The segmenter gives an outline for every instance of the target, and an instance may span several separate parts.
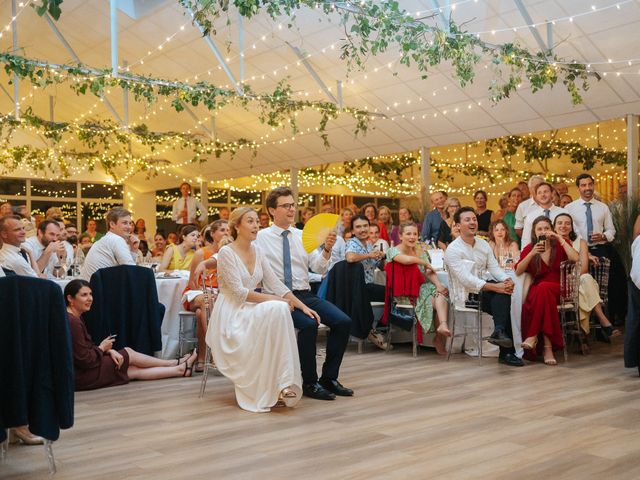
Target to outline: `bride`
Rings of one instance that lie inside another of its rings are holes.
[[[275,405],[294,406],[299,400],[301,393],[301,375],[296,337],[290,312],[296,307],[320,323],[319,315],[299,301],[275,275],[266,261],[252,244],[259,229],[258,215],[253,209],[245,207],[235,209],[230,216],[229,229],[234,241],[219,250],[217,261],[219,292],[211,317],[205,341],[211,348],[216,366],[220,372],[234,383],[237,402],[242,409],[254,412],[267,412]],[[267,289],[278,295],[271,295],[255,292],[256,287],[262,282]]]

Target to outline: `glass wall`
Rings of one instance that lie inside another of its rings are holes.
[[[0,201],[9,201],[13,206],[26,205],[31,214],[38,220],[43,219],[48,209],[52,207],[60,208],[65,220],[76,225],[80,231],[85,231],[87,219],[96,219],[98,224],[98,230],[102,232],[106,231],[104,216],[112,206],[123,206],[123,186],[97,183],[63,181],[59,182],[34,179],[22,179],[2,178],[0,182]]]

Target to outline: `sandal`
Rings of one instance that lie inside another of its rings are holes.
[[[193,352],[189,352],[182,357],[176,360],[176,366],[178,366],[185,362],[191,357],[192,353]]]
[[[607,326],[602,326],[601,329],[606,341],[610,344],[610,339],[616,337],[620,336],[622,334],[620,330],[616,329],[611,324]]]
[[[533,337],[529,337],[523,341],[521,345],[524,350],[535,350],[538,342],[538,340],[537,336]]]
[[[189,363],[189,360],[186,360],[184,364],[185,365],[185,369],[182,376],[185,377],[191,377],[193,373],[193,369],[195,362],[196,364],[196,359],[194,359],[193,362]],[[195,349],[191,355],[192,358],[195,355],[197,359],[197,351],[196,353]]]
[[[281,391],[279,395],[278,400],[275,406],[278,407],[292,407],[295,403],[296,397],[297,399],[297,395],[291,388],[287,387]]]

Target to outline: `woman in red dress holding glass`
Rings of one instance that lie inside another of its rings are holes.
[[[561,349],[564,344],[557,307],[560,294],[560,266],[563,261],[569,260],[575,262],[579,260],[579,253],[573,249],[571,244],[555,232],[550,219],[544,216],[539,216],[533,222],[531,243],[524,248],[520,256],[520,260],[516,266],[516,274],[521,275],[526,272],[533,276],[533,281],[522,309],[522,334],[525,339],[522,344],[527,359],[536,360],[536,349],[539,337],[543,337],[543,353],[544,363],[548,365],[557,365],[553,352],[554,349]]]

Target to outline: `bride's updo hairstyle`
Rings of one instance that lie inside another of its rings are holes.
[[[228,221],[230,236],[226,236],[222,239],[220,243],[220,247],[227,245],[237,238],[237,231],[236,227],[241,223],[243,217],[248,213],[255,210],[249,207],[241,207],[233,210],[230,215],[229,221]]]

